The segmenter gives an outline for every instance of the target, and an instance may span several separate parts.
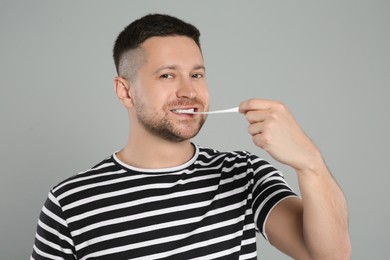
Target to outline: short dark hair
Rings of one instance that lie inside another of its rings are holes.
[[[136,20],[127,26],[118,36],[115,42],[113,50],[113,57],[118,75],[120,75],[120,64],[124,54],[131,50],[137,49],[143,42],[152,37],[159,36],[186,36],[194,40],[200,49],[200,42],[199,40],[200,34],[199,30],[195,26],[177,18],[169,15],[161,14],[148,14]]]

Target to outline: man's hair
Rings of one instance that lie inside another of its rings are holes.
[[[128,25],[118,36],[115,42],[113,50],[113,56],[117,72],[119,76],[126,76],[124,74],[130,78],[130,80],[135,77],[136,71],[140,65],[140,55],[133,51],[138,49],[143,42],[152,37],[158,36],[162,37],[167,36],[186,36],[194,40],[200,49],[200,40],[199,42],[200,33],[198,29],[193,25],[185,22],[175,17],[163,14],[149,14],[144,16]],[[135,55],[128,55],[131,51]]]

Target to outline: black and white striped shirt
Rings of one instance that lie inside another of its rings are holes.
[[[97,165],[62,182],[51,190],[40,214],[31,259],[175,259],[257,259],[256,240],[255,232],[259,231],[266,237],[264,230],[265,221],[272,208],[284,198],[295,195],[286,183],[281,173],[261,158],[244,151],[236,152],[220,152],[210,149],[197,146],[194,157],[185,164],[175,167],[155,170],[134,168],[120,161],[114,154]]]

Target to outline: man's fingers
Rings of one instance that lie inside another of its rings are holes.
[[[253,124],[259,122],[264,122],[267,117],[269,112],[266,110],[256,110],[254,111],[250,111],[246,112],[245,116],[247,120],[250,124]]]
[[[271,108],[276,104],[279,102],[265,99],[248,99],[250,100],[246,100],[240,103],[239,108],[240,113],[246,114],[248,111],[259,110],[267,110]]]
[[[259,134],[261,134],[263,132],[264,122],[257,122],[259,123],[254,123],[249,125],[248,128],[248,133],[253,136]]]

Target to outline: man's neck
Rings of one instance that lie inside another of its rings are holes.
[[[188,161],[193,157],[195,150],[189,139],[181,142],[174,142],[165,140],[155,136],[150,136],[142,138],[134,136],[130,134],[128,144],[120,151],[116,154],[119,159],[125,163],[134,167],[148,169],[168,168],[177,166],[183,164]]]

